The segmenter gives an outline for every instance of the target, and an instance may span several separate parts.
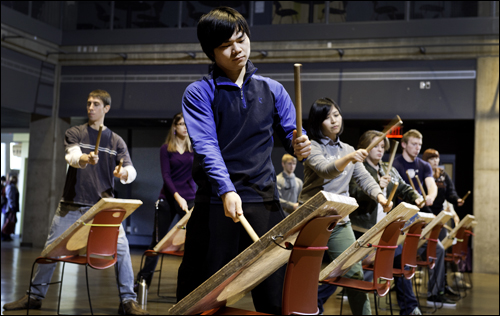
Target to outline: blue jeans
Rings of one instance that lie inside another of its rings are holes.
[[[440,293],[444,293],[445,289],[445,276],[446,278],[445,269],[445,251],[441,241],[438,240],[436,250],[436,257],[437,257],[434,269],[429,269],[428,296],[434,295],[438,295]],[[418,249],[417,253],[420,255],[427,251],[427,242],[422,247]]]
[[[117,267],[120,284],[118,284],[122,297],[122,301],[136,300],[136,294],[133,290],[133,285],[134,277],[130,255],[128,242],[122,225],[120,231],[117,247]],[[50,228],[45,247],[49,245],[91,208],[90,206],[85,206],[63,203],[59,203]],[[35,284],[49,283],[56,268],[56,264],[38,264],[32,283]],[[48,285],[31,286],[32,297],[39,299],[44,299],[48,289]]]

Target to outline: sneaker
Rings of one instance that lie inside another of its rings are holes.
[[[124,307],[125,311],[125,315],[149,315],[149,312],[139,307],[137,302],[133,300],[130,300],[120,304],[118,311],[119,316],[120,315],[124,315],[123,312],[122,306]]]
[[[19,300],[10,303],[6,303],[3,307],[4,310],[19,310],[28,309],[28,297],[27,293],[24,297]],[[42,300],[34,299],[33,296],[30,300],[29,310],[30,309],[40,309],[42,304]]]
[[[442,306],[447,307],[456,307],[456,302],[452,300],[449,299],[443,295],[433,295],[427,298],[427,305],[432,305],[436,304],[439,308],[442,304]]]
[[[451,296],[453,299],[453,297],[458,298],[460,298],[460,294],[458,293],[449,286],[446,286],[445,289],[445,294]]]
[[[412,315],[422,315],[422,314],[421,310],[417,307],[409,314]]]

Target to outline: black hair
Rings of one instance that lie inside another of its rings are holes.
[[[203,50],[209,59],[215,62],[214,49],[218,47],[226,41],[231,38],[235,31],[242,31],[250,38],[250,31],[246,20],[239,12],[232,8],[228,7],[219,7],[212,10],[208,13],[202,16],[197,26],[197,36]]]
[[[308,123],[309,121],[309,127],[308,136],[312,139],[319,142],[321,139],[327,137],[322,133],[321,129],[323,121],[327,118],[330,111],[333,105],[338,111],[341,116],[343,115],[339,106],[336,102],[329,98],[325,97],[317,100],[313,103],[310,109]],[[341,128],[337,136],[341,135],[344,129],[343,118]]]

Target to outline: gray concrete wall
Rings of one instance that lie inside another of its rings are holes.
[[[476,235],[473,239],[474,255],[474,272],[499,274],[499,231],[498,227],[499,219],[499,101],[498,97],[499,91],[499,57],[486,57],[478,59],[477,68],[477,81],[475,147],[474,172],[474,188],[472,194],[474,194],[474,214],[478,223],[474,231]]]
[[[66,168],[66,163],[64,157],[64,132],[69,127],[69,123],[60,119],[57,125],[59,130],[55,144],[54,139],[53,126],[55,125],[52,117],[34,116],[30,125],[30,139],[26,191],[27,196],[24,215],[22,244],[39,248],[43,248],[57,203],[62,194],[65,180]],[[54,178],[55,184],[51,183]],[[55,164],[52,162],[55,158]]]

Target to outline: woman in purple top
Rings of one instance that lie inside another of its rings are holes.
[[[153,249],[159,241],[166,235],[174,217],[177,213],[181,218],[190,209],[194,206],[194,202],[196,187],[195,183],[192,177],[192,167],[194,155],[182,113],[179,113],[174,116],[173,122],[165,142],[160,149],[160,157],[163,185],[156,206],[154,231],[149,249]],[[157,255],[156,257],[147,257],[144,266],[137,276],[137,282],[144,278],[149,288],[158,259]]]

